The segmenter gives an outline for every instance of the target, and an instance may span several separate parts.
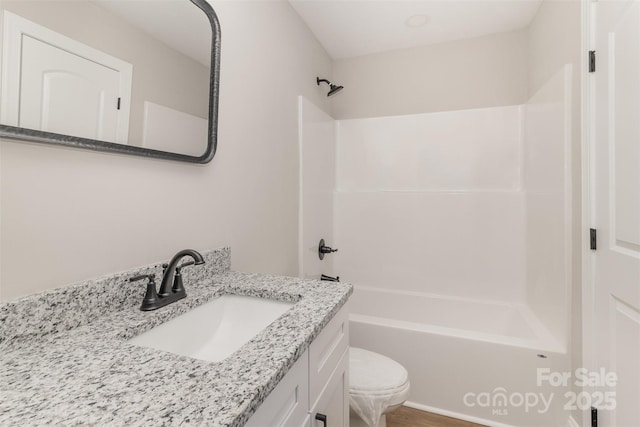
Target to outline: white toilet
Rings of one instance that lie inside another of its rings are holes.
[[[385,356],[359,348],[351,347],[349,357],[350,427],[386,427],[386,418],[385,414],[396,409],[404,403],[409,396],[410,384],[406,369],[397,362]]]

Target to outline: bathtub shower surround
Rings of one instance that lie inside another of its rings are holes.
[[[318,279],[322,274],[335,276],[333,269],[334,255],[325,256],[321,261],[318,255],[319,240],[324,239],[327,245],[335,247],[334,242],[333,193],[335,186],[335,152],[336,148],[334,143],[336,128],[336,122],[327,114],[304,97],[300,96],[298,106],[299,134],[299,160],[300,164],[299,175],[300,184],[299,207],[299,222],[298,265],[300,277]]]
[[[359,285],[499,301],[519,301],[524,297],[524,224],[523,197],[520,187],[520,127],[521,106],[510,106],[484,109],[417,115],[339,121],[337,148],[337,189],[335,195],[335,245],[345,249],[334,261],[335,269]]]
[[[523,106],[524,127],[523,182],[526,219],[525,240],[526,262],[525,283],[526,303],[563,346],[567,345],[570,334],[570,299],[571,267],[572,215],[571,166],[572,114],[580,114],[571,110],[572,76],[572,66],[567,65],[558,72]]]
[[[337,188],[335,195],[335,239],[342,252],[334,261],[335,270],[357,287],[353,297],[352,344],[387,354],[408,368],[414,388],[410,400],[417,407],[486,424],[504,423],[520,426],[563,425],[571,413],[563,411],[565,387],[537,386],[538,368],[562,371],[570,369],[567,355],[570,308],[570,119],[571,67],[567,65],[524,105],[406,116],[338,121]],[[541,406],[530,409],[513,403],[484,405],[464,401],[466,393],[497,393],[512,394],[516,392],[534,393]]]
[[[565,387],[537,387],[537,368],[567,371],[570,309],[571,175],[569,148],[571,139],[571,65],[559,70],[526,104],[436,113],[334,121],[337,127],[334,141],[325,136],[331,123],[325,121],[323,130],[311,121],[300,121],[303,150],[335,150],[335,161],[320,158],[314,168],[336,172],[333,198],[324,196],[323,205],[332,207],[334,244],[341,249],[333,261],[333,272],[355,285],[351,319],[352,345],[386,354],[408,368],[413,387],[409,405],[488,425],[510,424],[519,426],[564,425],[570,413],[563,411]],[[522,406],[498,407],[465,404],[465,393],[495,392],[543,392],[545,407],[532,410]],[[315,188],[302,181],[302,194]]]
[[[293,278],[229,272],[229,249],[203,252],[208,270],[196,268],[186,281],[188,297],[154,312],[141,312],[137,307],[145,289],[125,281],[130,275],[152,270],[156,266],[149,266],[104,278],[24,298],[0,305],[0,366],[0,425],[178,425],[241,426],[245,423],[315,338],[346,302],[351,292],[351,285],[337,283],[327,284]],[[187,311],[194,307],[223,294],[236,294],[294,302],[294,306],[232,355],[217,364],[133,345],[127,342],[131,338]],[[111,290],[126,294],[126,298],[112,304],[105,294]],[[148,390],[167,399],[148,399]]]

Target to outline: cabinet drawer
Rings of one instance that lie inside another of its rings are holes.
[[[245,425],[245,427],[301,427],[306,421],[308,424],[308,354],[306,351],[293,366],[267,398],[260,406]]]
[[[309,387],[310,407],[315,406],[317,400],[321,393],[323,388],[336,368],[343,354],[348,347],[349,339],[348,305],[345,305],[334,317],[318,336],[311,344],[309,350]]]

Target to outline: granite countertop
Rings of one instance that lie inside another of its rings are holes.
[[[317,335],[345,303],[352,291],[352,286],[345,284],[228,271],[229,250],[208,251],[206,258],[215,258],[218,267],[184,277],[188,297],[156,311],[142,312],[138,309],[144,291],[125,282],[131,274],[151,271],[158,266],[145,267],[94,281],[0,305],[0,425],[185,425],[242,426]],[[220,362],[212,363],[129,344],[128,339],[223,294],[238,294],[295,302],[292,308],[232,355]],[[100,296],[114,288],[127,291],[140,299],[100,300]]]

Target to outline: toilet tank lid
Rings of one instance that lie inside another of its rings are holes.
[[[359,348],[351,347],[349,353],[350,362],[349,367],[349,388],[353,391],[370,391],[374,392],[378,391],[393,390],[404,387],[408,382],[408,374],[405,368],[397,362],[390,358],[380,354]]]

